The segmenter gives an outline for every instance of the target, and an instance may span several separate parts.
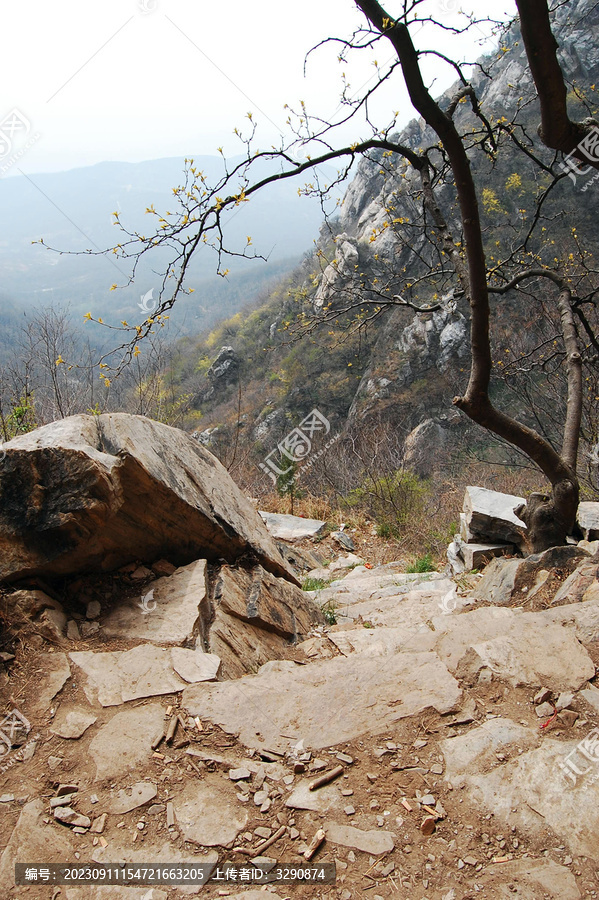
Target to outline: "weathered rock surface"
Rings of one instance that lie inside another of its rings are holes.
[[[315,662],[301,668],[290,661],[267,663],[256,676],[249,676],[239,681],[189,687],[183,694],[182,704],[193,715],[199,715],[219,725],[227,732],[239,734],[241,741],[248,747],[287,748],[289,742],[282,734],[304,740],[306,747],[321,748],[350,740],[362,734],[383,732],[394,722],[430,707],[446,713],[457,707],[461,694],[460,687],[434,653],[407,653],[388,658],[383,666],[378,658],[358,655]]]
[[[149,563],[163,556],[180,566],[200,558],[234,560],[250,551],[267,570],[295,582],[295,578],[250,502],[244,497],[220,462],[206,449],[179,430],[140,416],[117,413],[97,416],[73,416],[18,437],[4,445],[6,454],[0,475],[0,580],[12,580],[36,573],[47,576],[111,570],[136,559]]]
[[[520,897],[524,900],[581,900],[582,896],[577,886],[575,877],[568,868],[549,859],[513,859],[507,863],[498,863],[487,866],[477,876],[476,884],[483,892],[483,896],[496,897],[502,900]]]
[[[178,676],[188,683],[196,683],[215,680],[219,671],[221,662],[220,658],[213,654],[204,653],[200,650],[192,651],[177,647],[171,649],[171,665]]]
[[[173,671],[171,653],[167,650],[146,643],[127,651],[97,652],[89,651],[73,652],[69,654],[72,661],[86,673],[87,679],[84,690],[89,701],[107,707],[121,704],[132,700],[172,693],[182,690],[187,684]],[[194,651],[186,651],[192,655]]]
[[[147,803],[156,797],[157,793],[156,785],[150,782],[144,781],[133,784],[129,789],[122,789],[118,791],[117,796],[110,802],[110,813],[118,815],[122,815]]]
[[[291,515],[272,513],[264,511],[259,511],[259,514],[263,520],[270,534],[275,538],[279,540],[294,541],[312,537],[320,533],[326,524],[326,521],[305,518]]]
[[[36,681],[36,688],[32,700],[32,707],[34,711],[45,713],[51,701],[64,686],[71,674],[70,668],[67,657],[64,653],[42,653],[36,659],[36,669],[38,677]]]
[[[248,811],[238,803],[235,791],[230,782],[223,782],[218,777],[208,775],[202,782],[190,781],[173,799],[176,819],[185,840],[201,846],[218,846],[231,847],[237,836],[246,826],[248,819]]]
[[[502,541],[519,545],[523,542],[526,529],[523,521],[516,516],[513,509],[527,502],[521,497],[502,493],[475,486],[467,486],[465,494],[463,508],[466,518],[466,525],[472,534],[489,541]]]
[[[181,645],[191,640],[200,617],[208,618],[206,579],[206,560],[199,560],[178,569],[171,576],[159,578],[151,584],[151,590],[147,590],[135,600],[116,606],[102,622],[103,631],[106,636],[124,639],[138,639],[162,645]]]
[[[589,541],[594,541],[599,539],[599,502],[583,501],[579,504],[577,516],[577,523],[585,539]]]
[[[96,722],[97,718],[91,711],[83,707],[73,706],[69,706],[62,704],[55,717],[52,725],[50,731],[59,736],[68,739],[77,739],[81,737],[90,726]]]
[[[4,884],[7,891],[14,883],[15,863],[25,861],[62,862],[73,858],[74,850],[69,832],[65,830],[51,829],[42,822],[46,814],[43,803],[39,798],[26,803],[21,812],[0,859],[0,884]]]
[[[326,823],[325,828],[327,839],[333,843],[359,850],[374,855],[379,855],[391,852],[395,846],[395,841],[393,835],[380,829],[366,832],[351,826],[334,823]]]
[[[90,743],[89,753],[96,766],[96,780],[101,781],[107,779],[114,780],[136,769],[138,765],[146,764],[152,753],[151,745],[157,733],[162,730],[164,722],[164,708],[157,703],[149,703],[142,706],[117,712],[108,723],[101,728]]]

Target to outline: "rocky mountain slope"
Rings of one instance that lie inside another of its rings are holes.
[[[406,167],[387,158],[381,150],[362,160],[348,189],[337,220],[323,228],[317,252],[260,307],[217,328],[196,349],[201,362],[180,372],[181,383],[190,391],[191,405],[203,413],[202,437],[219,455],[239,439],[258,456],[315,406],[348,435],[366,434],[382,421],[404,438],[425,422],[426,435],[436,434],[437,447],[463,447],[467,433],[471,444],[488,447],[486,436],[451,409],[451,398],[463,390],[468,372],[469,334],[468,311],[459,295],[453,300],[451,276],[438,283],[438,297],[445,296],[444,309],[419,316],[404,308],[393,308],[349,335],[347,318],[317,326],[298,344],[289,338],[298,314],[316,316],[328,303],[339,305],[377,281],[395,291],[408,291],[411,299],[427,305],[434,297],[409,287],[422,271],[424,241],[412,224],[418,220],[418,180]],[[489,261],[514,239],[514,223],[526,223],[543,180],[529,159],[506,143],[494,161],[472,152],[475,175],[482,187],[482,214]],[[513,117],[533,136],[538,118],[534,89],[516,25],[503,36],[497,53],[484,59],[472,78],[490,122]],[[570,102],[581,117],[594,109],[594,85],[599,73],[595,36],[599,29],[599,11],[590,0],[561,5],[554,16],[562,63],[572,87]],[[576,238],[595,257],[597,250],[593,188],[584,193],[567,178],[560,182],[545,206],[547,221],[544,253],[576,253]],[[496,361],[527,354],[535,344],[553,335],[553,323],[535,297],[527,301],[507,295],[494,309],[493,348]],[[550,437],[556,437],[563,393],[558,373],[540,378],[545,398],[526,399],[526,390],[535,390],[535,380],[519,391],[515,369],[503,380],[497,368],[492,389],[507,408],[531,425],[538,411]],[[398,137],[414,150],[435,142],[421,121],[413,121]],[[459,221],[447,189],[441,190],[455,236],[459,239]],[[234,367],[232,377],[216,377],[220,347]],[[455,118],[464,133],[475,122],[466,105],[459,105]]]

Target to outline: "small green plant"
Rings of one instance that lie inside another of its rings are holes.
[[[399,533],[398,529],[388,522],[384,521],[377,523],[376,529],[376,533],[378,537],[385,539],[399,538]]]
[[[304,581],[302,585],[302,590],[307,591],[314,591],[323,589],[327,586],[328,582],[323,579],[307,577]]]
[[[373,629],[374,627],[373,623],[369,621],[365,621],[364,623],[363,621],[363,627],[367,629]]]
[[[331,601],[327,601],[327,603],[322,607],[322,611],[325,619],[328,625],[333,625],[337,624],[336,609],[336,605]]]
[[[422,556],[417,558],[415,562],[406,567],[406,572],[411,574],[416,573],[423,573],[435,571],[435,566],[434,566],[431,553],[429,552]]]

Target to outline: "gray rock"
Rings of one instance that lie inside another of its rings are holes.
[[[515,549],[513,544],[499,543],[471,543],[462,545],[461,551],[466,570],[478,569],[484,567],[495,557],[508,556],[513,554]]]
[[[257,513],[216,458],[184,432],[141,416],[116,413],[97,416],[72,416],[15,438],[3,446],[6,454],[0,475],[0,580],[14,580],[33,573],[53,576],[95,571],[111,571],[135,559],[150,563],[163,555],[180,566],[202,557],[233,562],[249,551],[268,570],[297,584],[297,579],[280,554]],[[27,487],[18,497],[7,488],[16,482]],[[139,503],[139,497],[151,497],[152,503]]]
[[[509,864],[499,863],[486,866],[483,871],[477,874],[476,881],[483,896],[509,898],[525,897],[529,900],[582,900],[574,874],[566,867],[547,858],[527,859],[510,859]],[[516,885],[517,894],[512,890]]]
[[[326,524],[326,522],[321,520],[315,520],[296,516],[259,511],[259,514],[262,518],[270,534],[275,538],[280,540],[293,541],[300,540],[314,536],[320,533]]]
[[[584,537],[588,541],[594,541],[599,539],[599,502],[583,501],[579,504],[577,516],[577,523]]]
[[[117,815],[122,815],[132,810],[144,805],[157,796],[157,788],[155,784],[146,781],[142,781],[132,785],[130,788],[119,790],[116,798],[111,801],[109,809],[110,812]]]
[[[572,603],[582,601],[588,589],[592,587],[597,581],[599,570],[599,563],[595,563],[589,560],[584,560],[568,577],[564,582],[553,598],[552,604],[557,604],[566,601]]]
[[[510,559],[498,558],[491,561],[485,569],[482,578],[473,590],[468,595],[470,599],[492,603],[498,606],[506,606],[510,603],[516,575],[523,560],[519,559]]]
[[[92,600],[87,604],[86,611],[86,619],[93,620],[98,618],[101,612],[101,604],[96,600]]]
[[[383,667],[379,659],[362,655],[319,661],[300,667],[291,662],[272,662],[263,666],[258,675],[244,678],[242,692],[235,683],[206,684],[189,687],[184,691],[182,702],[188,711],[221,726],[226,732],[239,734],[240,740],[249,747],[287,750],[287,742],[280,734],[304,740],[306,747],[321,748],[352,740],[360,735],[381,733],[402,718],[416,714],[431,706],[443,713],[454,710],[461,697],[460,687],[434,653],[405,653],[389,656]],[[248,718],[248,707],[255,712]]]
[[[191,640],[200,616],[209,619],[209,610],[206,586],[206,560],[199,560],[178,569],[171,576],[159,578],[152,583],[151,590],[139,597],[114,607],[103,623],[104,635],[125,640],[138,639],[162,645],[182,645]]]
[[[284,805],[288,808],[320,812],[325,812],[332,808],[342,808],[345,800],[341,793],[341,789],[339,783],[332,783],[324,786],[314,791],[310,791],[309,786],[313,781],[315,776],[302,780],[287,798]]]
[[[172,693],[182,690],[187,684],[173,671],[170,651],[146,643],[127,651],[98,652],[90,651],[77,651],[69,654],[73,663],[83,670],[87,677],[84,691],[91,704],[99,703],[103,706],[113,706],[137,699]]]
[[[466,517],[466,523],[471,532],[480,538],[491,541],[502,541],[519,545],[523,543],[526,529],[523,521],[516,516],[514,509],[527,501],[522,497],[498,492],[475,486],[467,486],[465,493],[463,508]]]
[[[238,834],[246,828],[249,819],[247,810],[238,803],[236,794],[231,783],[216,776],[207,775],[201,782],[195,781],[188,782],[179,793],[173,797],[176,820],[183,833],[183,840],[202,846],[216,846],[231,847]]]
[[[395,846],[395,841],[392,834],[383,830],[369,831],[363,831],[355,827],[333,823],[326,823],[324,827],[328,841],[337,844],[377,856],[391,852]]]
[[[116,780],[141,766],[146,766],[152,755],[151,745],[157,733],[164,727],[164,708],[157,703],[149,703],[139,707],[126,709],[115,714],[106,725],[101,728],[90,743],[89,754],[96,767],[96,781],[102,781],[106,779]]]
[[[197,650],[193,651],[179,647],[175,647],[170,650],[172,669],[187,683],[196,683],[216,680],[221,662],[220,657]]]
[[[50,731],[54,734],[67,739],[77,739],[81,737],[90,726],[96,722],[97,718],[91,711],[83,707],[62,704],[59,709],[53,721]]]
[[[14,885],[15,863],[27,860],[73,860],[75,848],[72,843],[70,833],[65,829],[47,827],[43,820],[46,814],[42,801],[37,799],[26,803],[20,813],[19,817],[0,859],[0,883],[5,885]],[[5,840],[8,835],[5,829]]]
[[[54,818],[63,823],[68,825],[86,829],[91,826],[91,820],[86,816],[77,812],[69,807],[56,807],[53,812]]]
[[[32,698],[32,706],[34,711],[41,712],[46,712],[52,700],[64,686],[71,674],[69,664],[65,653],[41,653],[36,659],[38,673],[34,692]]]
[[[77,622],[73,619],[67,620],[67,629],[66,633],[69,640],[74,641],[79,641],[81,638],[81,636]]]

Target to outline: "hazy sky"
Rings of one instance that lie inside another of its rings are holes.
[[[28,0],[7,4],[3,12],[3,48],[0,57],[0,76],[4,87],[0,120],[0,134],[17,128],[11,153],[0,145],[0,168],[19,149],[21,154],[1,174],[12,174],[17,167],[26,172],[61,170],[105,160],[136,161],[160,157],[211,154],[221,145],[228,154],[238,152],[240,146],[233,134],[234,127],[246,128],[249,110],[259,125],[258,144],[263,148],[277,140],[286,120],[285,102],[295,107],[300,99],[326,120],[339,113],[340,74],[345,70],[353,93],[373,81],[375,57],[383,65],[391,58],[390,48],[380,46],[373,55],[364,54],[355,68],[338,63],[339,45],[329,44],[311,56],[304,78],[304,55],[309,48],[330,35],[346,37],[363,21],[352,0],[303,0],[298,4],[269,0],[253,3],[231,0],[225,4],[188,0],[102,0],[101,4],[82,0]],[[411,118],[411,111],[396,83],[373,110],[386,121],[391,108],[399,111],[402,123]],[[480,28],[467,40],[446,35],[436,47],[454,55],[475,58],[480,52],[473,39],[483,37]],[[514,14],[514,0],[465,2],[464,8],[476,8],[477,14]],[[426,0],[431,13],[447,23],[456,21],[458,0]],[[438,92],[454,80],[452,73],[433,62]],[[6,118],[14,109],[18,112],[7,126]],[[391,15],[398,3],[388,2]]]

